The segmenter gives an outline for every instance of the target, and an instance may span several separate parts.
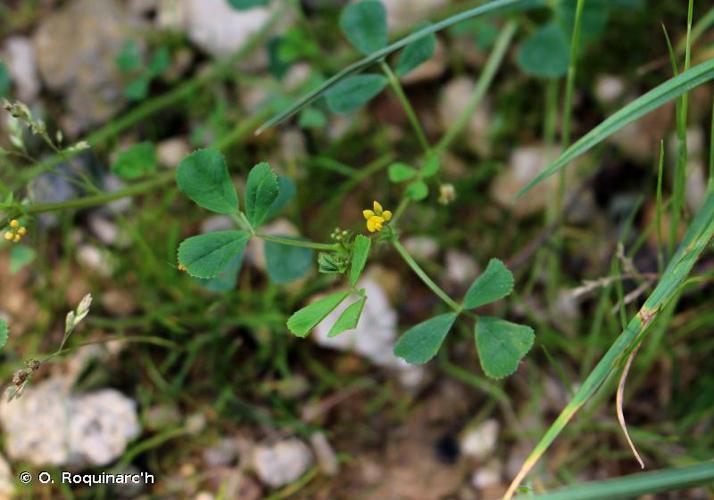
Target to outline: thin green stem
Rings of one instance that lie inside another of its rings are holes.
[[[320,243],[309,241],[287,238],[276,236],[256,233],[255,236],[263,240],[290,246],[320,250],[331,251],[337,248],[337,244]]]
[[[408,98],[405,93],[400,83],[398,78],[389,65],[384,60],[380,60],[380,67],[387,77],[390,86],[397,96],[407,116],[409,121],[417,136],[419,142],[421,146],[427,154],[431,151],[431,147],[427,139],[424,131]]]
[[[396,238],[392,240],[392,244],[402,258],[414,272],[429,288],[436,295],[453,310],[458,313],[462,313],[462,306],[457,303],[429,277],[409,253],[403,245]]]
[[[472,117],[475,110],[481,102],[503,61],[516,30],[517,25],[515,21],[509,21],[501,31],[487,62],[486,63],[476,84],[473,92],[460,115],[456,120],[449,128],[434,148],[436,153],[440,154],[446,151],[467,125]]]
[[[661,224],[663,208],[664,208],[662,191],[663,185],[664,152],[664,142],[662,139],[660,143],[656,195],[656,221],[655,221],[657,241],[657,248],[658,270],[661,273],[664,268],[664,260],[663,249],[664,243]]]

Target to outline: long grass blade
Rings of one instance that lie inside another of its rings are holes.
[[[520,191],[517,196],[519,197],[536,185],[562,169],[575,158],[589,150],[625,126],[666,103],[679,97],[697,86],[714,79],[714,58],[687,70],[661,84],[635,100],[612,115],[582,137],[564,152],[541,173]]]
[[[624,363],[633,349],[637,347],[647,332],[648,326],[654,322],[678,292],[699,256],[707,246],[714,233],[714,189],[710,189],[703,205],[692,222],[684,238],[668,265],[660,281],[639,311],[630,321],[583,383],[581,387],[531,452],[511,484],[504,498],[511,499],[518,486],[577,412],[596,392],[611,373]]]
[[[450,27],[465,20],[486,14],[505,10],[511,7],[518,7],[533,8],[543,4],[542,0],[495,0],[485,4],[449,17],[441,21],[428,26],[405,37],[391,44],[348,66],[327,80],[321,85],[298,100],[293,104],[267,121],[256,131],[256,135],[288,118],[317,99],[327,90],[346,77],[361,71],[409,44],[423,37]]]
[[[635,474],[616,479],[586,483],[575,487],[564,489],[550,493],[526,497],[533,500],[590,500],[628,498],[634,498],[647,494],[670,491],[676,491],[704,484],[714,482],[714,462],[705,462],[689,466]]]

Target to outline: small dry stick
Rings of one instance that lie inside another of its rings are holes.
[[[638,344],[628,358],[619,381],[616,397],[616,404],[618,420],[628,443],[635,457],[642,469],[644,469],[645,465],[642,459],[629,435],[623,411],[623,397],[626,380],[633,360],[641,344]]]

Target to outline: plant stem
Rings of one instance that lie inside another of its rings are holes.
[[[263,240],[290,246],[320,250],[331,251],[337,248],[337,244],[320,243],[309,241],[287,238],[276,236],[256,233],[255,236]]]
[[[380,62],[380,67],[387,77],[391,87],[397,96],[403,108],[407,115],[409,121],[417,136],[419,142],[421,146],[427,154],[430,153],[431,149],[423,129],[410,102],[401,85],[398,78],[387,63],[383,59]]]
[[[517,25],[515,21],[509,21],[501,31],[487,62],[486,63],[476,84],[473,92],[460,115],[456,120],[449,128],[434,148],[436,153],[440,154],[446,151],[467,125],[478,105],[479,105],[502,63],[513,36],[515,33]]]
[[[462,312],[462,306],[457,303],[429,277],[409,253],[403,245],[396,238],[392,240],[392,244],[402,258],[414,272],[430,289],[434,293],[453,310],[458,313]]]

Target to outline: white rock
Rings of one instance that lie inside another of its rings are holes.
[[[0,454],[0,498],[5,499],[15,498],[15,483],[16,479],[13,474],[10,466],[4,457]]]
[[[447,279],[454,284],[463,285],[469,285],[476,277],[478,273],[478,268],[472,256],[456,250],[451,249],[446,252],[446,267]]]
[[[10,402],[3,401],[0,407],[0,421],[4,429],[8,456],[13,460],[24,461],[36,466],[46,465],[82,467],[107,465],[123,453],[128,442],[137,437],[140,431],[135,402],[113,389],[105,389],[82,395],[70,395],[68,379],[54,378],[39,383],[26,389],[21,397]]]
[[[32,101],[40,93],[40,81],[37,72],[37,64],[34,49],[31,40],[25,37],[19,36],[15,36],[7,39],[5,45],[5,57],[8,71],[15,86],[18,99],[26,103]]]
[[[439,98],[439,116],[442,128],[446,130],[457,120],[463,111],[466,102],[470,99],[475,87],[475,81],[468,77],[459,77],[450,81],[443,89]],[[462,135],[464,144],[470,150],[479,155],[489,155],[491,148],[491,142],[488,136],[491,121],[490,104],[488,99],[483,99],[472,115]]]
[[[336,455],[325,434],[319,431],[314,433],[310,436],[310,442],[315,455],[316,456],[318,465],[321,471],[326,474],[332,476],[337,474],[339,470],[339,462]]]
[[[608,105],[614,102],[623,95],[625,88],[625,81],[619,77],[611,75],[600,75],[595,82],[595,97],[602,103]]]
[[[464,455],[480,460],[482,460],[490,455],[494,451],[500,427],[498,421],[490,419],[475,427],[466,431],[461,440],[461,449]]]
[[[485,464],[486,465],[479,466],[472,476],[472,485],[478,489],[484,489],[499,484],[501,481],[502,471],[503,467],[499,460],[494,459]]]
[[[215,56],[226,56],[232,54],[248,42],[252,36],[262,29],[270,19],[270,9],[262,7],[258,7],[243,11],[239,11],[231,8],[226,0],[183,0],[184,5],[177,15],[184,15],[183,20],[190,40],[202,49]]]
[[[190,145],[186,139],[182,137],[174,137],[160,142],[157,146],[157,157],[158,163],[166,167],[174,168],[179,164],[184,157],[188,155],[191,151]]]
[[[205,219],[201,222],[200,229],[200,233],[208,233],[218,231],[228,230],[235,229],[235,224],[230,216],[224,215],[214,215],[216,216],[211,216]]]
[[[405,239],[403,243],[406,249],[415,257],[422,260],[430,260],[435,258],[439,250],[439,244],[434,238],[427,236],[413,236]]]
[[[696,213],[702,206],[706,197],[707,191],[707,181],[705,177],[703,165],[698,162],[692,162],[687,168],[687,178],[685,188],[685,194],[687,206],[692,213]]]
[[[115,245],[124,249],[131,244],[131,240],[128,234],[124,231],[114,222],[99,212],[93,212],[88,218],[88,225],[94,235],[105,245]]]
[[[313,458],[309,447],[298,438],[291,438],[269,445],[259,445],[254,449],[252,463],[256,473],[262,482],[274,488],[289,484],[300,478],[308,469],[313,462]]]
[[[551,199],[557,185],[557,175],[552,176],[535,186],[523,196],[516,200],[516,194],[541,172],[558,154],[558,148],[549,148],[543,145],[532,145],[518,148],[514,150],[504,171],[498,174],[491,186],[491,197],[504,207],[511,208],[517,217],[526,217],[546,208]]]
[[[431,15],[435,10],[448,5],[448,0],[382,0],[387,11],[388,21],[388,25],[391,31],[396,31],[414,28],[422,22],[431,19]]]
[[[101,276],[108,277],[113,274],[115,267],[115,263],[110,254],[101,250],[96,246],[88,244],[82,244],[77,251],[77,261],[83,266],[85,266],[96,272]]]

